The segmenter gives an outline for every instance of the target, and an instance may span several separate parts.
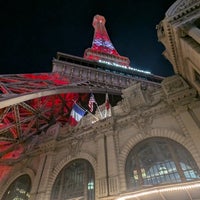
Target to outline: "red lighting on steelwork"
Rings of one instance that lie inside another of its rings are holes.
[[[68,93],[64,93],[62,94],[58,94],[39,97],[24,102],[16,105],[14,105],[9,108],[4,108],[0,109],[0,113],[3,117],[0,123],[0,129],[4,130],[2,136],[6,133],[6,137],[10,138],[10,141],[0,141],[0,151],[1,155],[0,160],[15,160],[19,159],[21,154],[25,151],[23,143],[28,138],[30,133],[36,134],[40,134],[40,127],[49,126],[59,121],[62,126],[69,122],[69,118],[72,107],[75,101],[80,103],[85,103],[88,99],[88,94]],[[8,88],[14,94],[21,95],[29,93],[40,92],[40,90],[48,89],[49,86],[57,88],[57,86],[64,86],[70,84],[70,81],[66,77],[62,76],[58,73],[43,73],[39,74],[20,74],[16,76],[11,78],[6,76],[0,79],[2,83],[11,83],[12,87]],[[7,88],[0,88],[1,92],[4,94],[8,94]],[[26,84],[26,88],[22,86]],[[21,85],[21,83],[25,83]]]
[[[25,150],[23,144],[33,135],[41,134],[41,132],[45,130],[50,126],[58,121],[62,126],[69,122],[70,114],[74,102],[85,105],[88,100],[88,94],[68,93],[56,93],[57,89],[63,89],[65,85],[70,84],[70,80],[65,76],[60,73],[52,72],[54,73],[28,74],[19,74],[11,76],[1,76],[0,79],[1,84],[0,89],[0,94],[11,100],[14,95],[18,101],[6,107],[2,107],[0,110],[0,115],[1,119],[0,124],[1,133],[2,138],[8,138],[11,140],[0,142],[0,151],[1,159],[18,159]],[[103,16],[95,15],[93,22],[93,26],[95,30],[93,40],[92,47],[85,50],[84,58],[106,64],[110,64],[114,67],[122,65],[124,67],[129,69],[130,60],[126,57],[120,56],[114,47],[108,35],[105,25],[106,20]],[[40,91],[45,92],[41,95]],[[47,93],[50,91],[51,87],[51,93]]]
[[[11,170],[11,166],[0,166],[0,181],[4,179],[9,173]]]
[[[48,74],[50,73],[44,73],[40,74],[23,74],[22,76],[25,78],[33,79],[42,81],[43,80],[48,80],[53,82],[57,85],[64,85],[69,84],[69,80],[65,77],[62,76],[58,73]],[[43,82],[39,82],[40,84]]]
[[[3,156],[2,155],[2,159],[18,159],[20,156],[22,152],[23,154],[24,150],[24,149],[22,145],[17,145],[15,150],[9,152]]]
[[[117,64],[127,66],[128,69],[130,62],[130,61],[127,57],[121,56],[119,54],[114,47],[110,39],[106,29],[105,27],[105,23],[106,21],[104,17],[100,15],[96,15],[93,20],[94,34],[92,45],[92,47],[85,50],[84,57],[86,59],[96,61],[98,62],[100,60],[107,61]]]

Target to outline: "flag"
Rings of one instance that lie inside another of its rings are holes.
[[[79,105],[75,103],[73,106],[73,107],[71,111],[69,120],[70,124],[70,125],[74,126],[78,124],[78,123],[82,118],[85,114],[86,111],[82,109]]]
[[[108,93],[106,93],[105,102],[105,113],[104,111],[105,115],[103,116],[108,117],[106,116],[111,116],[111,105],[110,105]]]
[[[88,105],[90,112],[93,112],[94,109],[93,104],[95,103],[96,105],[96,102],[93,94],[91,92],[90,98],[88,104]]]

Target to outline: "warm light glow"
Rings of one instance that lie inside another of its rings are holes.
[[[183,190],[198,188],[200,188],[200,183],[195,183],[197,184],[187,185],[177,186],[158,189],[159,188],[153,189],[150,191],[139,192],[134,194],[127,195],[116,199],[117,200],[125,200],[133,198],[136,198],[142,196],[149,195],[157,193],[166,192],[172,191]]]
[[[125,69],[129,69],[135,71],[148,74],[151,74],[151,72],[142,70],[135,68],[130,67],[128,66],[122,65],[112,62],[102,60],[98,60],[98,62],[113,66],[120,67]]]

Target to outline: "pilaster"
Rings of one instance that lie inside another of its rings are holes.
[[[97,182],[97,189],[98,195],[99,197],[103,197],[108,195],[108,190],[107,173],[106,165],[105,148],[105,138],[103,133],[102,135],[98,135],[96,138],[97,142],[97,172],[96,176]]]
[[[192,140],[199,154],[200,154],[200,148],[199,144],[200,136],[200,128],[198,123],[197,125],[197,121],[196,121],[197,117],[194,112],[190,110],[186,107],[183,107],[181,111],[179,107],[179,115],[186,128],[188,133]],[[195,116],[196,118],[194,118]]]
[[[52,152],[48,152],[48,153],[41,154],[40,157],[41,157],[37,172],[33,185],[32,191],[31,194],[31,199],[29,200],[43,200],[45,196],[47,186],[48,182],[49,174],[51,171],[52,162],[53,158],[53,154]]]
[[[118,171],[118,166],[116,152],[115,143],[113,135],[113,132],[109,132],[105,134],[107,135],[106,136],[107,154],[108,175],[109,195],[117,194],[119,191]]]

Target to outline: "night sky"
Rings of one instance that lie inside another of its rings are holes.
[[[0,5],[0,74],[28,73],[51,72],[52,68],[52,59],[56,56],[56,52],[61,52],[82,57],[85,49],[91,47],[93,38],[94,30],[92,26],[93,17],[97,14],[103,15],[106,19],[106,29],[114,46],[120,55],[128,57],[131,62],[131,66],[150,71],[154,74],[162,76],[169,76],[173,74],[172,65],[166,60],[162,54],[164,50],[164,46],[158,42],[156,30],[156,26],[164,17],[167,10],[175,0],[107,0],[103,1],[93,0],[33,0],[1,0]]]

